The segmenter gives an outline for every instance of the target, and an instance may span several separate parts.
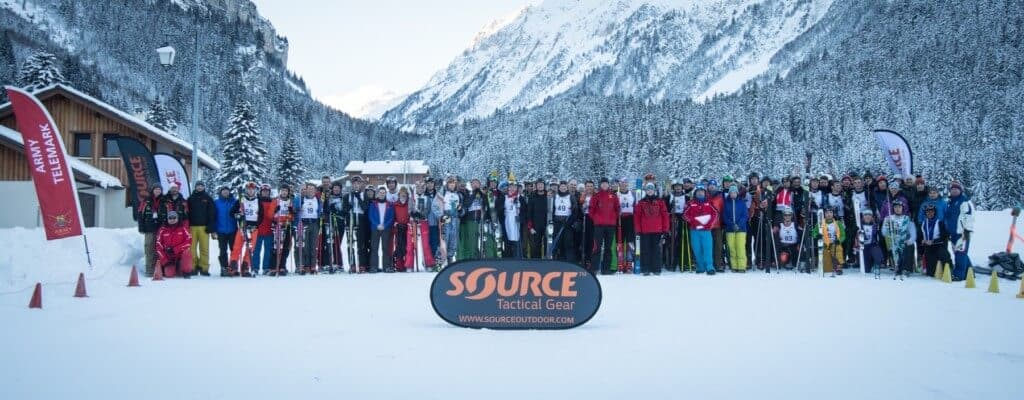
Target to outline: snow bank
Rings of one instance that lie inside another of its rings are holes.
[[[1015,299],[1018,283],[1003,280],[1001,294],[985,294],[986,278],[973,290],[922,276],[896,282],[852,273],[834,279],[802,274],[667,274],[659,277],[617,276],[601,278],[604,295],[601,309],[590,323],[569,331],[492,331],[455,328],[436,316],[427,299],[433,274],[341,275],[244,279],[200,278],[189,280],[143,281],[143,288],[125,288],[128,264],[140,256],[141,237],[132,230],[88,230],[97,264],[87,299],[72,299],[73,286],[44,288],[44,310],[27,310],[28,295],[0,295],[0,341],[4,347],[0,383],[6,398],[264,399],[269,398],[418,399],[520,399],[534,397],[605,399],[747,398],[766,399],[1008,399],[1024,397],[1024,387],[1018,384],[1024,353],[1019,336],[1024,329],[1024,300]],[[72,277],[84,268],[80,239],[44,243],[40,230],[0,229],[0,269],[5,283]],[[979,214],[980,243],[972,253],[980,259],[982,253],[1005,246],[1008,213]]]
[[[57,284],[73,284],[77,278],[78,273],[84,272],[88,280],[95,280],[115,275],[118,280],[126,280],[128,268],[142,257],[142,236],[134,229],[110,229],[90,228],[86,229],[94,267],[90,271],[86,259],[83,239],[79,237],[46,242],[43,229],[10,228],[0,230],[0,294],[24,290],[31,287],[38,281],[46,285]]]

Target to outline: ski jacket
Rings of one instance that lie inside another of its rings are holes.
[[[710,230],[720,219],[718,210],[713,207],[708,201],[704,201],[693,199],[687,206],[684,216],[691,229],[702,230]]]
[[[922,240],[931,240],[933,245],[947,243],[949,239],[949,231],[946,227],[944,221],[939,217],[937,216],[931,219],[924,218],[921,221],[920,227]]]
[[[871,200],[871,205],[877,214],[881,215],[883,209],[889,197],[888,190],[878,190],[876,189],[869,192]]]
[[[191,237],[187,224],[180,222],[173,225],[166,225],[161,227],[157,234],[155,248],[161,266],[178,261],[184,255],[190,253]]]
[[[513,198],[506,195],[502,195],[496,198],[495,206],[497,209],[497,214],[498,218],[506,237],[511,241],[518,241],[518,233],[521,229],[517,227],[509,227],[508,224],[516,224],[518,225],[522,223],[523,213],[526,208],[526,200],[521,194],[517,193]],[[518,214],[514,216],[508,216],[506,210],[507,209],[517,210]]]
[[[539,232],[543,230],[547,226],[548,209],[550,206],[548,195],[544,194],[535,193],[530,195],[527,204],[527,229],[533,229]]]
[[[934,205],[936,212],[936,217],[941,219],[945,218],[947,207],[948,209],[947,199],[940,197],[936,199],[931,199],[929,198],[924,201],[919,208],[918,213],[918,221],[923,221],[926,219],[924,210],[927,205]],[[947,228],[948,231],[948,225]]]
[[[589,205],[589,216],[595,226],[599,226],[612,227],[617,226],[618,222],[620,204],[617,196],[610,191],[602,190],[592,196]]]
[[[856,233],[854,236],[855,244],[857,246],[865,246],[876,245],[880,244],[881,232],[877,223],[873,222],[872,224],[862,224],[862,226],[858,228],[854,228]]]
[[[713,195],[709,195],[708,198],[709,203],[712,205],[719,214],[719,217],[721,212],[724,208],[724,200],[725,193],[716,193]],[[713,223],[710,229],[721,229],[721,218],[716,218]]]
[[[395,224],[405,225],[410,222],[410,214],[409,209],[410,207],[408,202],[404,203],[397,201],[393,203],[392,202],[394,210],[394,220]]]
[[[267,236],[272,234],[272,223],[274,220],[276,212],[276,202],[271,198],[260,198],[260,208],[262,213],[260,222],[257,226],[257,236]]]
[[[950,232],[959,235],[963,235],[964,233],[973,231],[974,218],[973,211],[974,206],[966,194],[961,193],[961,195],[956,197],[950,197],[948,206],[945,213],[945,223]]]
[[[923,221],[923,218],[919,218],[919,212],[923,204],[928,198],[927,194],[928,194],[927,188],[923,191],[917,191],[915,187],[911,189],[904,192],[904,194],[909,200],[909,206],[910,208],[907,214],[912,217],[915,222]]]
[[[827,233],[829,244],[840,244],[846,241],[845,225],[840,219],[836,218],[831,222],[822,221],[814,230],[814,238],[824,238]]]
[[[893,214],[892,206],[897,200],[902,202],[904,205],[904,215],[909,215],[909,204],[907,200],[901,192],[896,195],[897,196],[887,198],[884,202],[879,212],[879,217],[884,221],[886,217],[887,217]]]
[[[646,197],[639,201],[634,211],[634,226],[637,234],[663,234],[668,233],[670,228],[668,211],[665,203],[655,196]]]
[[[180,221],[190,221],[190,214],[188,204],[184,198],[179,193],[175,198],[168,195],[164,197],[161,209],[163,214],[163,218],[166,222],[166,215],[171,211],[177,212]]]
[[[214,207],[216,211],[216,215],[214,227],[214,232],[220,235],[228,235],[237,232],[237,223],[234,217],[238,207],[238,202],[233,195],[229,195],[229,197],[225,198],[218,197],[214,202]]]
[[[910,218],[905,215],[889,215],[884,221],[882,225],[882,232],[883,236],[890,240],[892,245],[894,245],[898,248],[905,246],[905,241],[916,241],[916,230]]]
[[[738,196],[735,199],[725,198],[723,212],[721,219],[726,232],[746,232],[748,229],[748,213],[747,202],[742,198]]]
[[[204,190],[200,192],[193,192],[187,200],[187,204],[189,211],[188,220],[190,226],[201,226],[205,227],[214,225],[216,220],[216,212],[213,198]]]
[[[390,229],[394,225],[395,219],[395,209],[393,204],[388,202],[385,200],[373,200],[369,206],[369,218],[371,230],[377,230],[379,226],[383,226],[384,230]],[[380,204],[383,204],[385,209],[383,216],[380,211]]]
[[[161,213],[163,202],[163,195],[155,197],[151,194],[141,205],[137,213],[138,229],[140,233],[156,233],[160,227],[165,223],[164,219],[165,215]]]

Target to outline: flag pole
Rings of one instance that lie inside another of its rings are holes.
[[[87,235],[83,233],[83,235],[82,235],[85,247],[85,252],[87,259],[88,266],[90,271],[92,271],[93,267],[92,261],[87,238]]]

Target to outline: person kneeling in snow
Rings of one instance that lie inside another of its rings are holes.
[[[179,220],[179,214],[175,211],[169,211],[166,217],[166,224],[159,229],[156,241],[156,250],[158,258],[158,267],[162,268],[163,276],[171,278],[178,274],[187,279],[189,278],[193,269],[190,250],[191,246],[191,236],[188,225]]]

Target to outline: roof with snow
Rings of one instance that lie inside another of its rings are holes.
[[[429,168],[423,160],[391,160],[389,161],[350,161],[345,168],[345,172],[351,174],[384,175],[415,174],[428,174]]]
[[[58,93],[91,106],[108,117],[119,121],[143,133],[158,137],[177,147],[187,153],[192,154],[192,147],[191,143],[170,133],[156,127],[139,118],[69,86],[61,84],[55,84],[40,89],[32,93],[41,101]],[[200,164],[211,169],[219,169],[221,164],[203,151],[198,151]],[[0,118],[4,117],[13,112],[9,103],[0,104]]]
[[[100,187],[106,188],[119,189],[124,187],[121,181],[117,178],[89,164],[74,157],[67,157],[70,166],[76,176]],[[23,149],[23,142],[21,133],[1,125],[0,126],[0,139],[6,139],[16,144],[19,149]]]

